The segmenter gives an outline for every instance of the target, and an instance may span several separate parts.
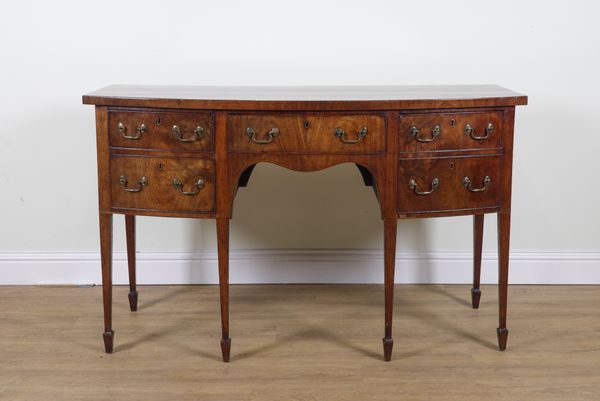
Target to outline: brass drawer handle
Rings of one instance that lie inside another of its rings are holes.
[[[128,182],[125,176],[121,175],[119,178],[119,184],[123,186],[125,191],[130,192],[140,192],[148,183],[148,179],[144,176],[138,178],[138,187],[136,188],[128,188],[127,186]]]
[[[437,137],[439,137],[441,133],[441,129],[439,125],[434,126],[431,131],[431,136],[429,137],[419,136],[420,130],[414,125],[410,128],[410,132],[413,137],[419,142],[425,143],[434,141]]]
[[[204,137],[204,129],[201,125],[196,127],[193,132],[193,136],[189,137],[185,137],[181,129],[178,125],[173,125],[172,129],[172,133],[178,141],[186,143],[193,142],[198,140]]]
[[[271,143],[273,142],[275,137],[279,136],[279,129],[275,127],[273,127],[270,131],[266,133],[266,139],[262,140],[260,140],[256,138],[257,134],[255,130],[253,128],[249,127],[246,129],[246,133],[252,142],[262,145]]]
[[[200,190],[204,188],[205,184],[204,180],[200,179],[193,185],[197,188],[193,191],[183,191],[183,184],[179,179],[175,178],[174,178],[172,182],[173,187],[179,192],[184,195],[188,196],[192,196],[197,195],[200,191]]]
[[[494,126],[491,122],[487,125],[485,130],[486,134],[482,136],[479,136],[475,135],[475,130],[471,124],[467,123],[465,126],[465,133],[469,135],[472,139],[477,140],[483,140],[488,138],[491,133],[493,133],[493,132],[495,128]]]
[[[124,138],[132,140],[137,140],[141,138],[141,136],[147,132],[147,126],[144,124],[139,124],[136,130],[137,134],[136,136],[127,135],[127,129],[125,125],[121,122],[120,121],[117,125],[117,130],[121,133]]]
[[[490,176],[485,176],[484,180],[483,181],[483,186],[479,188],[474,188],[473,189],[471,180],[467,177],[466,176],[463,180],[463,184],[465,188],[472,192],[482,192],[486,190],[490,185],[492,181]]]
[[[346,133],[344,129],[338,126],[335,130],[335,136],[339,138],[343,143],[350,144],[355,144],[362,140],[368,133],[368,129],[365,125],[358,131],[358,135],[357,139],[350,139],[346,138]]]
[[[439,180],[440,179],[436,178],[432,181],[431,185],[431,189],[428,191],[420,191],[418,187],[418,185],[414,179],[411,179],[408,184],[411,190],[413,190],[415,194],[420,195],[429,195],[433,193],[439,186]]]

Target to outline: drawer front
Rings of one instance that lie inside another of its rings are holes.
[[[491,148],[498,147],[500,142],[501,122],[501,112],[473,112],[471,113],[441,113],[419,114],[409,114],[400,116],[399,133],[399,152],[420,152],[446,150],[462,150]]]
[[[111,192],[112,207],[119,208],[172,211],[203,212],[210,212],[215,210],[215,166],[213,160],[189,158],[168,158],[121,156],[113,155],[110,160]]]
[[[213,149],[214,116],[210,113],[185,112],[119,111],[109,111],[109,134],[110,146],[117,147],[145,149],[195,151],[209,151]]]
[[[399,212],[431,212],[495,207],[499,205],[500,171],[500,156],[485,156],[483,157],[466,157],[415,159],[400,159],[399,164],[399,196],[398,200]]]
[[[385,151],[385,119],[379,115],[248,115],[229,115],[228,120],[229,143],[231,152],[248,152],[252,153],[269,152],[310,153],[376,153]]]

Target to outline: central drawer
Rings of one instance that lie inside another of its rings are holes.
[[[251,114],[247,115],[229,115],[228,120],[229,148],[231,152],[249,153],[272,152],[301,153],[342,153],[346,154],[365,153],[379,153],[385,151],[385,138],[386,134],[385,121],[382,115],[314,115],[280,114],[274,115]]]
[[[119,155],[112,155],[110,161],[110,168],[111,206],[116,208],[170,211],[201,212],[210,212],[215,210],[215,164],[213,160],[193,158],[139,157]]]

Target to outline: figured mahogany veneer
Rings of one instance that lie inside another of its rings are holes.
[[[490,212],[497,209],[499,205],[500,171],[500,155],[493,156],[447,157],[401,159],[399,163],[398,181],[398,209],[400,214],[449,212],[469,214],[476,209],[486,209]],[[469,178],[470,186],[464,183],[465,178]],[[411,188],[411,181],[416,185]],[[432,185],[435,180],[438,185]]]
[[[116,209],[127,209],[132,210],[181,211],[191,213],[199,212],[203,213],[215,211],[215,161],[195,158],[151,157],[138,157],[118,155],[112,155],[110,162],[111,188],[112,207]],[[181,182],[180,186],[174,186],[173,180]],[[124,184],[122,177],[128,181]],[[197,186],[199,179],[202,184]]]
[[[366,185],[372,185],[380,205],[384,234],[384,360],[390,361],[393,347],[392,327],[397,221],[402,218],[473,215],[473,272],[472,307],[478,308],[484,213],[498,212],[498,246],[499,324],[497,330],[499,349],[505,349],[508,335],[506,324],[511,197],[513,134],[515,106],[527,104],[527,97],[493,85],[469,86],[285,87],[199,87],[111,86],[82,97],[84,103],[96,105],[99,204],[104,316],[104,342],[106,352],[112,352],[114,337],[112,326],[112,214],[125,214],[131,311],[137,310],[138,297],[135,266],[135,215],[216,218],[222,330],[221,346],[223,361],[229,361],[231,348],[229,328],[229,222],[237,190],[247,185],[255,165],[264,161],[298,171],[314,171],[349,162],[356,164]]]
[[[243,153],[270,152],[299,153],[380,153],[385,152],[385,137],[386,133],[384,115],[324,115],[314,114],[302,115],[244,114],[242,115],[230,115],[228,119],[229,147],[230,151]],[[249,140],[248,127],[256,132],[256,141],[272,140],[267,144]],[[269,131],[277,129],[277,135],[269,140]],[[360,138],[361,130],[366,128],[364,137]],[[343,132],[340,137],[337,133]]]
[[[174,112],[138,110],[114,109],[109,112],[109,126],[110,146],[115,147],[132,148],[153,150],[210,151],[214,150],[214,115],[210,113],[203,113],[182,111]]]
[[[400,116],[399,143],[399,149],[400,153],[453,150],[465,150],[494,148],[500,146],[501,120],[501,112],[496,111],[492,112],[474,112],[442,113],[408,114]],[[469,125],[472,129],[471,134],[467,133],[465,128]],[[485,131],[490,124],[493,128],[489,134]]]

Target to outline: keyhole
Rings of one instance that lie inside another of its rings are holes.
[[[455,165],[455,163],[454,162],[450,162],[449,167],[451,168],[449,169],[454,169]]]
[[[159,117],[156,121],[156,125],[159,126],[161,125],[161,120]]]
[[[451,119],[450,123],[451,127],[455,127],[456,123],[455,119]]]
[[[307,119],[304,123],[304,127],[305,129],[309,129],[310,127],[310,123]]]
[[[164,169],[163,163],[158,163],[158,166],[157,167],[159,171],[163,171]]]

